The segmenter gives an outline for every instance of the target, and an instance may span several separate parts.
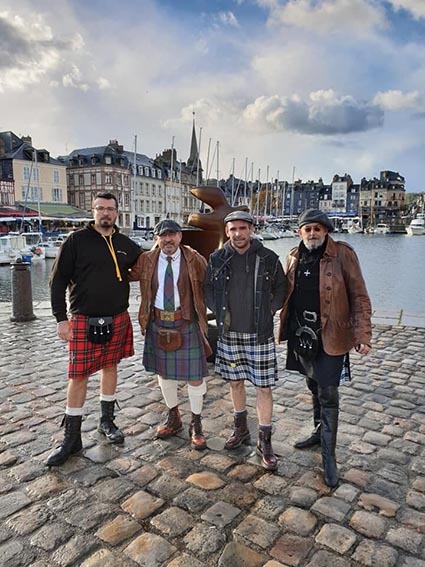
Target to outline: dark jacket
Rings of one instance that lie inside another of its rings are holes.
[[[320,274],[319,278],[321,333],[324,351],[330,355],[342,355],[358,344],[371,344],[371,304],[356,253],[349,244],[339,241],[335,241],[328,235],[326,248],[320,261]],[[286,258],[285,270],[288,280],[289,287],[287,299],[280,315],[281,322],[279,333],[279,340],[288,340],[287,318],[290,299],[294,289],[296,272],[299,256],[299,246],[291,250]]]
[[[277,254],[264,246],[258,240],[253,240],[251,244],[255,251],[254,290],[254,311],[255,331],[258,343],[265,343],[274,333],[273,316],[276,311],[281,308],[286,297],[287,289],[287,281]],[[243,280],[245,274],[233,273],[232,268],[232,259],[236,253],[229,241],[223,247],[211,255],[208,263],[205,286],[205,298],[209,309],[215,313],[219,337],[229,329],[230,323],[230,318],[228,300],[228,292],[230,279],[235,278],[240,281],[240,286],[244,285]]]
[[[102,316],[114,315],[124,312],[128,309],[129,291],[128,271],[141,253],[141,248],[126,236],[120,233],[117,226],[112,237],[112,243],[122,278],[122,282],[118,279],[113,258],[104,237],[90,223],[82,229],[70,234],[62,246],[54,263],[50,278],[52,311],[58,322],[67,320],[67,310],[65,298],[67,286],[69,290],[69,311],[73,314],[80,314],[92,316]]]

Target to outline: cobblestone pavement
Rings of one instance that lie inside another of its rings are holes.
[[[275,391],[274,446],[281,462],[276,474],[261,469],[252,445],[230,453],[222,449],[232,425],[231,404],[226,385],[211,372],[202,423],[208,436],[208,450],[201,452],[191,451],[188,444],[189,405],[185,386],[180,391],[185,431],[169,441],[153,441],[153,434],[164,409],[154,376],[145,373],[141,364],[142,343],[135,324],[137,355],[120,364],[117,423],[127,434],[124,447],[109,446],[96,431],[98,416],[98,375],[90,378],[86,418],[83,424],[84,451],[56,469],[47,470],[43,461],[62,437],[60,425],[65,400],[67,353],[65,345],[57,339],[54,319],[43,315],[31,323],[12,323],[1,317],[0,413],[0,565],[43,567],[68,566],[221,567],[293,566],[324,567],[425,567],[425,328],[374,325],[374,353],[363,360],[355,353],[352,358],[354,382],[341,388],[341,411],[337,455],[342,480],[334,491],[322,482],[320,451],[297,451],[291,447],[295,439],[309,432],[312,424],[310,400],[300,375],[284,371],[284,348],[278,347],[280,379]],[[248,387],[248,402],[253,442],[256,436],[254,388]]]

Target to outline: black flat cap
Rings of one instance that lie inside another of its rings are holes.
[[[224,223],[227,224],[228,222],[235,221],[243,221],[252,224],[254,223],[254,220],[251,214],[245,211],[243,211],[237,210],[230,213],[224,218]]]
[[[307,209],[299,216],[298,223],[299,228],[307,224],[314,223],[318,223],[322,225],[327,228],[330,233],[334,230],[334,226],[332,222],[329,218],[324,212],[317,209]]]
[[[154,235],[160,236],[164,234],[166,232],[172,232],[174,233],[181,232],[181,228],[179,224],[176,222],[170,219],[166,219],[159,222],[155,225],[154,230]]]

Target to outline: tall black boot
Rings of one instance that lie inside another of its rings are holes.
[[[306,378],[306,383],[312,395],[313,411],[313,416],[314,428],[312,432],[308,438],[300,440],[294,443],[294,447],[298,449],[302,449],[309,448],[315,446],[320,445],[321,441],[321,434],[320,430],[321,422],[321,411],[320,404],[318,396],[318,387],[317,382],[309,378]]]
[[[107,437],[110,442],[116,444],[122,444],[124,441],[124,435],[120,429],[115,425],[114,421],[114,407],[116,403],[116,400],[112,401],[107,401],[101,400],[101,416],[98,428],[98,431]]]
[[[322,457],[325,484],[333,488],[338,484],[339,479],[339,475],[336,463],[335,451],[337,435],[339,406],[339,397],[338,386],[330,386],[318,387],[318,395],[321,407],[321,435]]]
[[[65,414],[61,424],[61,428],[65,424],[64,438],[61,446],[49,456],[46,462],[47,466],[56,466],[64,464],[69,457],[70,456],[77,453],[82,449],[81,428],[82,416],[73,416]]]

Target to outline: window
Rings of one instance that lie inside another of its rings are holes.
[[[54,170],[53,173],[53,179],[55,184],[59,184],[59,172],[58,170]]]
[[[112,183],[112,175],[110,174],[106,174],[105,177],[105,184],[107,184],[111,185]]]
[[[80,186],[84,186],[84,175],[80,174],[79,177],[79,184]]]
[[[30,178],[30,167],[26,166],[24,166],[23,171],[23,177],[24,181],[28,181]]]
[[[22,200],[24,201],[33,202],[37,202],[38,200],[42,201],[42,188],[33,186],[28,188],[24,186],[22,186]]]
[[[144,172],[145,176],[149,176],[149,167],[144,167]]]
[[[162,178],[162,171],[158,169],[157,172],[157,178],[160,179]]]
[[[91,176],[91,183],[92,185],[96,185],[96,173],[92,173]]]
[[[112,163],[112,159],[111,156],[105,156],[105,163],[109,165]]]
[[[94,165],[96,164],[97,160],[97,158],[96,157],[92,157],[91,160],[91,164]]]
[[[60,188],[53,188],[52,193],[52,201],[55,202],[62,202],[62,189]]]
[[[156,170],[153,168],[152,167],[151,174],[152,172],[152,177],[155,178],[156,176]]]

